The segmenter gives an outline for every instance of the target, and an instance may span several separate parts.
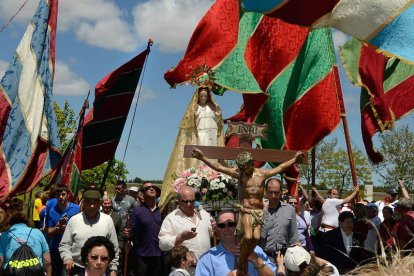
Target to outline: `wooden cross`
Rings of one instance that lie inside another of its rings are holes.
[[[252,141],[257,138],[266,139],[266,135],[267,125],[257,125],[256,123],[234,122],[228,122],[228,128],[226,132],[226,138],[232,135],[236,135],[240,137],[240,147],[234,148],[226,147],[210,146],[188,145],[184,145],[184,157],[192,158],[192,149],[195,147],[199,148],[205,155],[208,159],[230,160],[234,160],[239,153],[246,151],[252,154],[253,160],[257,161],[283,163],[293,158],[297,152],[293,150],[286,150],[268,149],[252,148]],[[306,154],[303,161],[303,164],[307,162]]]

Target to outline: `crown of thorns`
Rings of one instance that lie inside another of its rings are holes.
[[[253,160],[251,153],[247,152],[241,152],[237,157],[235,161],[237,166],[239,167],[243,167],[249,164],[252,164]]]

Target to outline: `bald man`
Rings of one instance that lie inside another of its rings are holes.
[[[182,186],[177,194],[178,208],[169,214],[162,223],[159,235],[159,245],[161,250],[168,251],[177,245],[185,245],[190,251],[194,252],[197,259],[204,253],[209,250],[211,246],[210,239],[212,232],[211,217],[209,213],[203,210],[196,210],[194,206],[195,198],[195,194],[191,187],[187,186]]]

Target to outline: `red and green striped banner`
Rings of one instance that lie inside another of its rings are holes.
[[[371,161],[375,163],[381,162],[383,158],[381,154],[375,150],[372,141],[372,137],[376,132],[380,132],[394,127],[395,121],[406,115],[412,111],[414,107],[414,100],[412,100],[414,92],[414,66],[406,63],[396,58],[390,58],[379,52],[374,48],[353,38],[341,48],[340,55],[342,62],[350,80],[356,85],[362,87],[361,92],[360,111],[361,109],[361,127],[363,139],[367,153]]]

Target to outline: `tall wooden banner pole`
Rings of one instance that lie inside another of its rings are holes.
[[[350,139],[347,120],[345,114],[342,114],[341,117],[343,124],[344,131],[347,148],[348,155],[350,166],[352,179],[354,188],[358,187],[358,182],[355,167]],[[360,196],[359,192],[358,192],[355,197],[355,201],[358,202],[360,201]]]
[[[312,150],[311,153],[311,185],[312,187],[316,187],[316,164],[316,145],[315,145]],[[312,197],[316,197],[316,195],[314,191],[312,189]]]

